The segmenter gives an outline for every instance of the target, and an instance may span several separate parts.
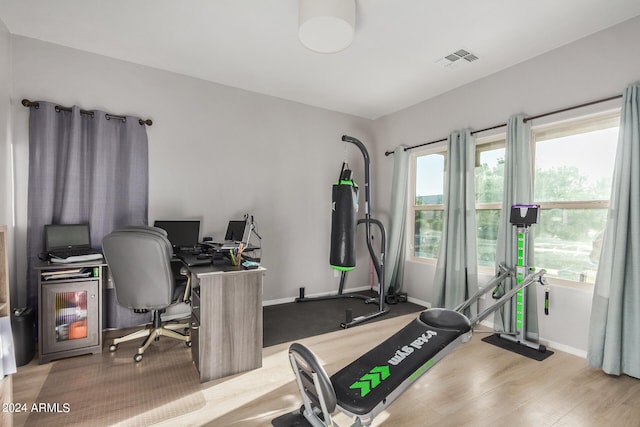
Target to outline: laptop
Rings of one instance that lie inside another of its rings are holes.
[[[224,241],[218,243],[222,245],[222,249],[226,249],[237,248],[240,243],[243,243],[246,247],[248,244],[250,228],[248,222],[245,220],[232,220],[229,221],[224,240]]]
[[[45,249],[47,253],[51,258],[62,259],[91,255],[95,255],[95,257],[89,259],[97,259],[101,258],[101,253],[90,246],[90,233],[89,224],[49,224],[45,226]]]

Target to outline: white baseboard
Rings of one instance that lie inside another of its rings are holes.
[[[564,352],[582,358],[586,360],[587,352],[583,350],[577,349],[573,347],[568,346],[564,344],[558,343],[541,338],[539,341],[548,348],[552,350],[556,350]]]
[[[263,301],[262,306],[268,306],[289,303],[294,302],[299,297],[291,297],[279,299]],[[335,295],[337,292],[333,291],[331,292],[324,292],[320,293],[310,294],[309,295],[305,294],[305,297],[313,298],[316,297],[322,297],[331,295]],[[343,292],[353,293],[370,290],[370,287],[366,286],[362,286],[364,287],[351,288]]]
[[[429,308],[431,308],[431,303],[414,298],[409,296],[407,299],[408,302],[419,305]]]
[[[286,298],[278,299],[263,301],[262,306],[268,306],[295,302],[297,297],[290,297]],[[409,296],[407,300],[412,303],[426,307],[431,309],[431,303],[418,299]],[[370,290],[370,287],[366,286],[356,288],[352,288],[348,290],[349,293],[365,291]],[[323,296],[334,295],[336,292],[324,292],[308,295],[304,295],[310,297],[318,297]],[[375,292],[378,290],[374,288]]]
[[[587,355],[585,350],[578,349],[567,345],[539,338],[540,343],[550,349],[564,352],[585,359]],[[263,301],[263,306],[268,306],[295,302],[296,297],[290,297],[286,298],[272,300]],[[409,302],[431,308],[431,303],[417,299],[412,297],[408,297],[408,302]],[[305,296],[312,297],[317,297],[331,295],[335,294],[335,292],[324,292],[308,295]],[[489,320],[485,320],[479,323],[489,329],[493,329],[493,322]],[[367,286],[349,289],[348,292],[359,292],[371,289]]]
[[[582,350],[563,344],[544,339],[543,337],[538,338],[538,342],[548,348],[548,349],[560,351],[585,359],[587,355],[586,351]],[[479,323],[493,330],[493,322],[486,320]]]

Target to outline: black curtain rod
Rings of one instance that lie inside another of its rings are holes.
[[[537,119],[553,115],[572,110],[594,105],[605,102],[621,98],[622,98],[623,94],[617,95],[577,105],[529,117],[524,118],[524,123]],[[445,138],[437,140],[410,146],[403,149],[405,151],[441,142],[445,142],[449,138]],[[496,129],[507,126],[506,122],[498,125],[470,132],[472,135],[483,132]],[[385,151],[385,156],[388,156],[394,153],[393,151]]]
[[[28,107],[33,107],[37,109],[39,108],[39,102],[33,102],[27,99],[23,99],[21,102],[23,106]],[[120,116],[106,113],[107,120],[116,119],[124,121],[126,120],[126,116]],[[55,107],[56,112],[64,111],[69,112],[73,111],[71,107],[65,107],[57,105]],[[150,126],[154,123],[149,119],[144,120],[139,118],[139,125],[145,125]],[[92,117],[94,116],[94,111],[82,110],[81,108],[80,113],[83,114],[88,115]]]

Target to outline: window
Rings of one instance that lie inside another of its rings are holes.
[[[505,150],[505,144],[504,134],[494,139],[476,141],[475,183],[476,191],[476,207],[477,247],[478,265],[482,267],[495,268],[495,259],[499,219],[503,194]]]
[[[437,258],[442,231],[444,206],[443,201],[446,152],[442,149],[439,151],[413,157],[412,170],[414,188],[413,195],[414,229],[413,256],[418,258],[433,259]]]
[[[540,223],[533,228],[535,243],[535,268],[546,268],[548,276],[574,281],[593,282],[595,278],[609,201],[618,133],[619,112],[581,119],[534,127],[532,133],[534,184],[534,201],[541,205]],[[444,175],[446,164],[446,146],[414,154],[412,159],[414,232],[412,250],[414,259],[436,261],[442,232],[443,214]],[[476,143],[476,165],[475,169],[478,266],[494,269],[498,227],[503,189],[505,150],[505,135],[500,135],[488,138],[479,138]]]
[[[534,165],[534,200],[541,205],[540,222],[533,230],[535,245],[534,254],[536,265],[547,270],[547,276],[582,282],[593,282],[595,278],[606,220],[612,181],[619,126],[619,113],[599,117],[536,128],[531,132],[535,148]]]
[[[442,229],[444,209],[443,200],[446,157],[446,147],[441,147],[430,152],[417,153],[412,160],[414,190],[413,209],[414,226],[413,257],[417,259],[433,260],[437,259]],[[493,138],[476,141],[475,179],[477,219],[478,265],[493,268],[495,264],[495,255],[498,225],[502,196],[504,169],[505,145],[504,135]]]

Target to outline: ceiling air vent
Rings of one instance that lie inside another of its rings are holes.
[[[460,49],[456,51],[436,61],[436,62],[444,67],[451,68],[457,68],[462,65],[468,63],[473,62],[479,59],[476,55],[464,49]]]

